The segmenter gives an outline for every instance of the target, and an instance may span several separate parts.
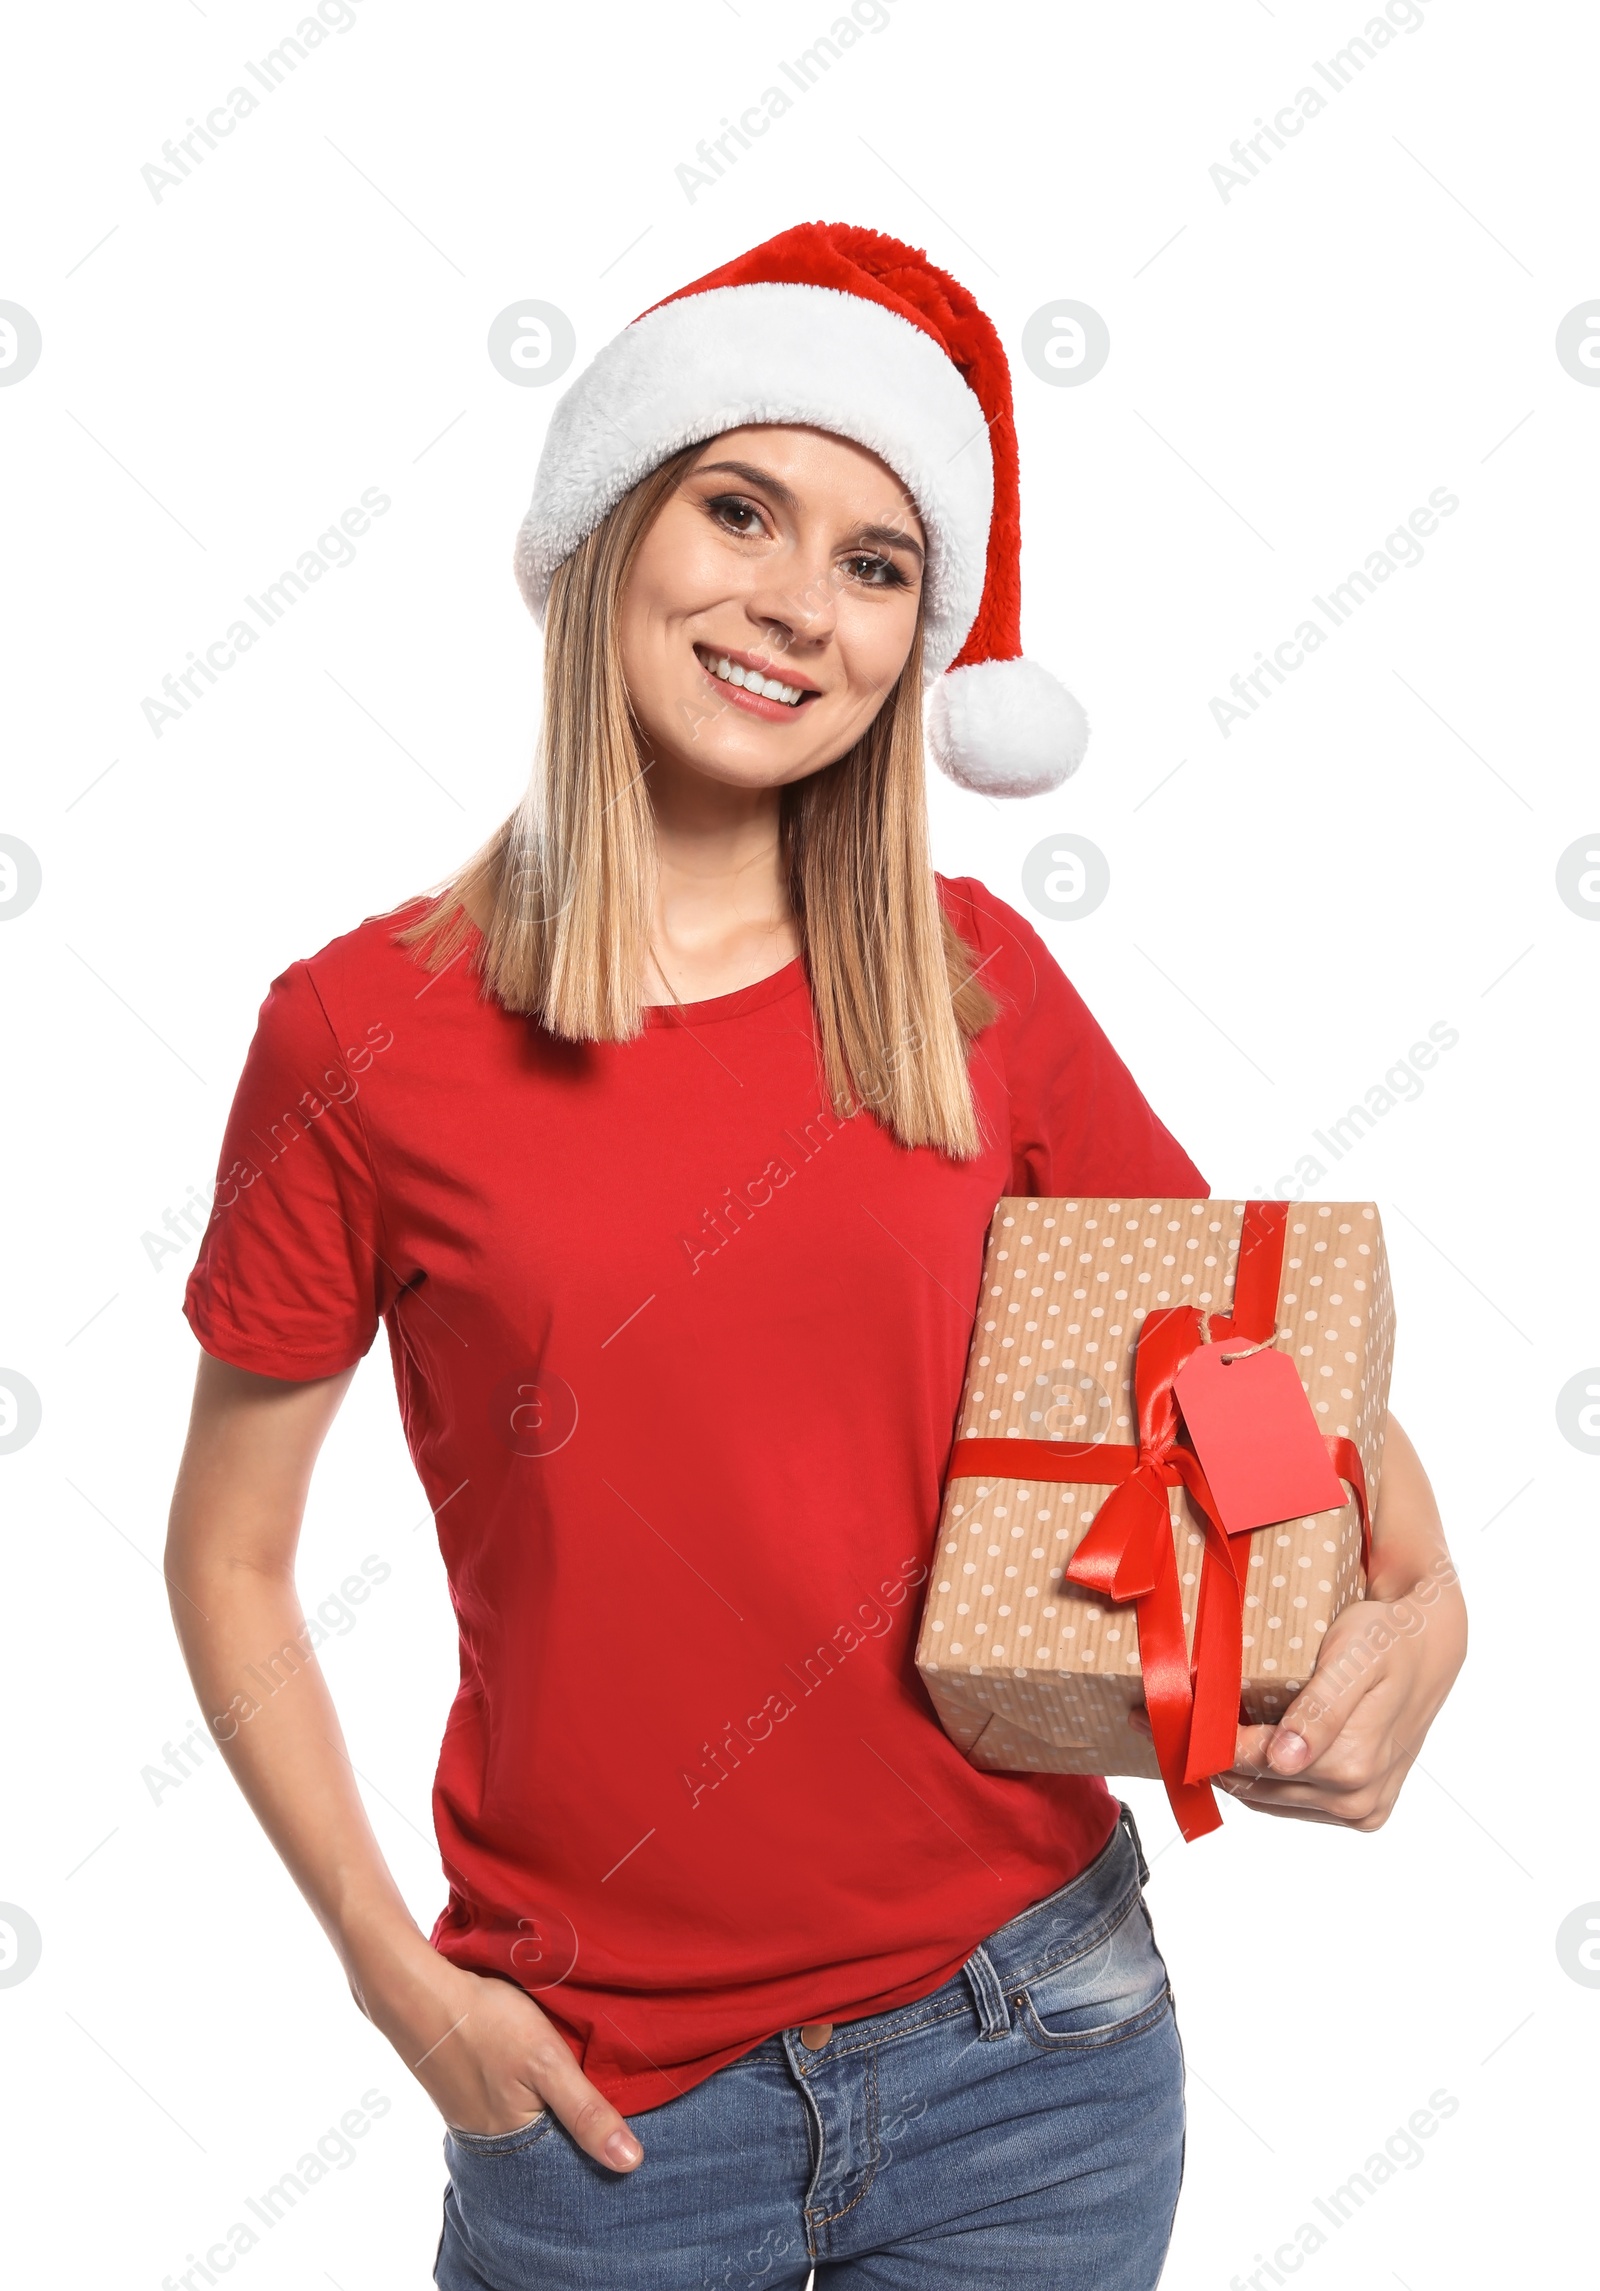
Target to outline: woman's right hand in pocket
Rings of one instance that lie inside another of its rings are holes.
[[[198,1365],[193,1413],[173,1502],[164,1562],[178,1636],[217,1745],[277,1851],[339,1954],[353,1995],[458,2132],[494,2135],[526,2126],[547,2107],[586,2153],[619,2173],[635,2168],[644,2153],[619,2112],[583,2075],[557,2028],[519,1985],[452,1966],[419,1931],[373,1835],[296,1591],[293,1564],[312,1468],[355,1370],[298,1382],[239,1368],[206,1353]],[[261,1702],[241,1689],[269,1647],[289,1658],[289,1671]]]
[[[510,1981],[452,1966],[424,1942],[429,1963],[412,1960],[402,1980],[391,1966],[380,1979],[352,1979],[352,1987],[366,2014],[379,2026],[455,2131],[491,2137],[523,2129],[548,2108],[583,2151],[615,2172],[631,2171],[642,2159],[643,2149],[620,2113],[583,2074],[564,2038],[529,1994]]]

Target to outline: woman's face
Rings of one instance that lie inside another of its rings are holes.
[[[819,430],[764,424],[726,433],[706,445],[663,507],[635,555],[620,603],[619,638],[624,677],[637,722],[651,755],[728,784],[763,788],[802,779],[845,754],[882,707],[908,657],[917,624],[925,551],[925,531],[898,478],[868,450]]]

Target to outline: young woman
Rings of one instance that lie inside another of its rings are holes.
[[[204,1349],[167,1552],[176,1621],[199,1696],[239,1782],[341,1956],[356,2000],[440,2107],[450,2179],[435,2278],[444,2291],[688,2291],[703,2284],[941,2286],[1151,2287],[1160,2273],[1182,2172],[1182,2058],[1133,1820],[1097,1779],[978,1771],[938,1726],[911,1661],[992,1205],[1002,1192],[1206,1192],[1032,928],[974,879],[935,877],[925,847],[923,691],[937,760],[963,784],[1020,794],[1059,783],[1083,745],[1075,704],[1017,652],[1017,472],[1004,356],[983,314],[919,253],[865,231],[806,225],[648,313],[605,351],[557,407],[516,563],[546,628],[545,721],[527,801],[447,890],[366,922],[274,980],[239,1087],[187,1311]],[[434,1789],[449,1901],[428,1938],[415,1927],[367,1824],[293,1588],[295,1539],[317,1450],[380,1320],[450,1579],[463,1665]],[[1375,1829],[1462,1659],[1460,1600],[1450,1588],[1321,1714],[1241,1733],[1233,1794],[1268,1813]],[[1437,1514],[1415,1453],[1391,1424],[1365,1623],[1446,1564]]]

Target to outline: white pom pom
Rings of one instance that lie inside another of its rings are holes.
[[[927,721],[928,746],[938,767],[960,786],[997,797],[1025,797],[1050,792],[1071,776],[1081,762],[1088,738],[1088,723],[1079,702],[1043,666],[1025,659],[978,663],[946,672],[932,688]]]

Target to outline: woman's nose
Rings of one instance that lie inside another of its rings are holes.
[[[789,649],[817,649],[831,638],[837,625],[837,584],[832,562],[823,559],[808,565],[791,562],[782,573],[777,572],[748,599],[749,611],[773,631],[774,639]]]

